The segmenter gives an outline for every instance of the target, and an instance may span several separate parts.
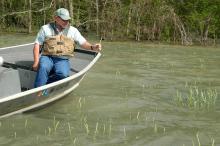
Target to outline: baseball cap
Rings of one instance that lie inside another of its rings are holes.
[[[55,15],[60,17],[61,19],[66,20],[70,20],[71,18],[69,14],[69,11],[66,9],[64,8],[60,8],[56,10]]]

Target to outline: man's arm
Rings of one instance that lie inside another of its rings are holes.
[[[42,27],[41,28],[37,35],[33,49],[33,54],[34,62],[32,66],[33,70],[37,71],[38,69],[39,63],[40,51],[41,45],[39,44],[43,44],[43,43],[45,39],[45,35],[44,26]]]
[[[81,47],[85,48],[84,49],[97,51],[101,51],[101,44],[97,44],[93,45],[90,43],[86,41],[86,42],[81,45]]]
[[[40,45],[37,43],[34,44],[33,53],[34,60],[33,67],[32,65],[33,70],[37,71],[39,64],[39,56],[40,52],[39,54],[40,49]]]

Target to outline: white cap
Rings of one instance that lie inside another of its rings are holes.
[[[66,9],[64,8],[60,8],[56,10],[55,15],[60,17],[61,19],[66,20],[70,20],[71,18],[69,14],[69,11]]]

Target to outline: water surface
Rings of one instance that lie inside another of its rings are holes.
[[[25,146],[34,145],[47,146],[51,145],[56,146],[119,146],[188,146],[211,145],[220,146],[220,101],[219,97],[220,91],[220,48],[186,47],[130,42],[103,42],[104,49],[101,58],[92,69],[88,73],[77,89],[65,98],[40,110],[17,115],[0,120],[0,145],[11,146]],[[215,90],[219,93],[215,105],[209,109],[195,109],[180,105],[174,101],[177,91],[184,95],[188,94],[189,90],[193,85],[203,90]],[[22,36],[22,42],[18,36],[11,36],[12,40],[8,40],[6,36],[1,36],[0,45],[6,46],[27,41],[33,41],[35,37]]]

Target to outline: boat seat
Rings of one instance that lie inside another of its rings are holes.
[[[21,88],[23,91],[28,90],[34,88],[34,84],[35,80],[36,72],[30,70],[26,70],[19,68],[18,69],[19,75],[21,84]]]
[[[11,95],[21,92],[21,87],[20,83],[19,72],[16,70],[10,68],[0,67],[0,98],[1,98]]]

